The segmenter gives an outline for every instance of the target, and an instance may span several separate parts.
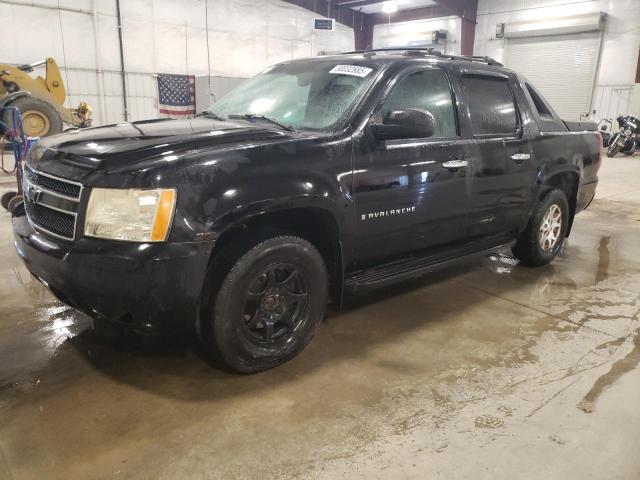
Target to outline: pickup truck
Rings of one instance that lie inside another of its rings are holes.
[[[405,49],[359,52],[285,62],[269,68],[245,82],[195,118],[140,121],[67,132],[41,141],[30,151],[24,165],[24,203],[14,210],[13,223],[16,250],[31,272],[63,302],[91,316],[144,334],[193,332],[235,372],[255,372],[273,367],[297,355],[312,339],[330,301],[339,309],[344,295],[415,277],[506,245],[524,265],[545,265],[557,256],[577,214],[593,200],[603,155],[600,137],[591,125],[564,122],[528,80],[489,58],[452,56],[430,51]]]

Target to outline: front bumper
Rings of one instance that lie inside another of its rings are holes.
[[[35,231],[24,215],[12,218],[16,250],[32,274],[45,284],[61,301],[94,318],[120,323],[144,334],[157,333],[174,333],[195,326],[199,315],[201,291],[205,278],[209,258],[214,245],[210,242],[141,244],[84,238],[71,244],[53,239]]]

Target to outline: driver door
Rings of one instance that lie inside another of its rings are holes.
[[[454,95],[447,73],[443,69],[421,67],[407,70],[390,82],[390,86],[372,115],[369,125],[355,146],[353,185],[356,214],[356,256],[364,263],[440,246],[464,239],[467,233],[469,166],[468,158],[473,152],[472,140],[460,138]],[[382,122],[388,112],[406,108],[418,108],[432,113],[436,121],[435,133],[429,138],[408,138],[382,141],[376,138],[370,125]]]

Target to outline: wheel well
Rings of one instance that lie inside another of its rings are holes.
[[[573,172],[561,172],[550,177],[545,181],[541,192],[541,196],[552,188],[557,188],[563,191],[567,197],[570,212],[567,230],[567,236],[569,236],[576,210],[579,177],[577,173]]]
[[[324,209],[311,207],[304,207],[264,213],[248,218],[240,224],[224,231],[217,240],[212,255],[212,260],[220,250],[233,242],[259,231],[275,231],[294,235],[305,239],[315,246],[325,261],[329,275],[329,289],[331,300],[339,309],[342,299],[342,254],[338,227],[333,215]]]

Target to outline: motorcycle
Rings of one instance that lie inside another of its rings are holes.
[[[598,124],[600,133],[602,138],[603,147],[606,148],[609,144],[611,137],[611,133],[608,129],[612,128],[613,124],[611,120],[607,118],[603,118]]]
[[[610,139],[607,151],[607,155],[611,158],[620,152],[622,152],[626,155],[632,155],[638,147],[638,143],[640,142],[640,120],[630,115],[625,116],[620,116],[616,119],[619,126],[618,132]]]

